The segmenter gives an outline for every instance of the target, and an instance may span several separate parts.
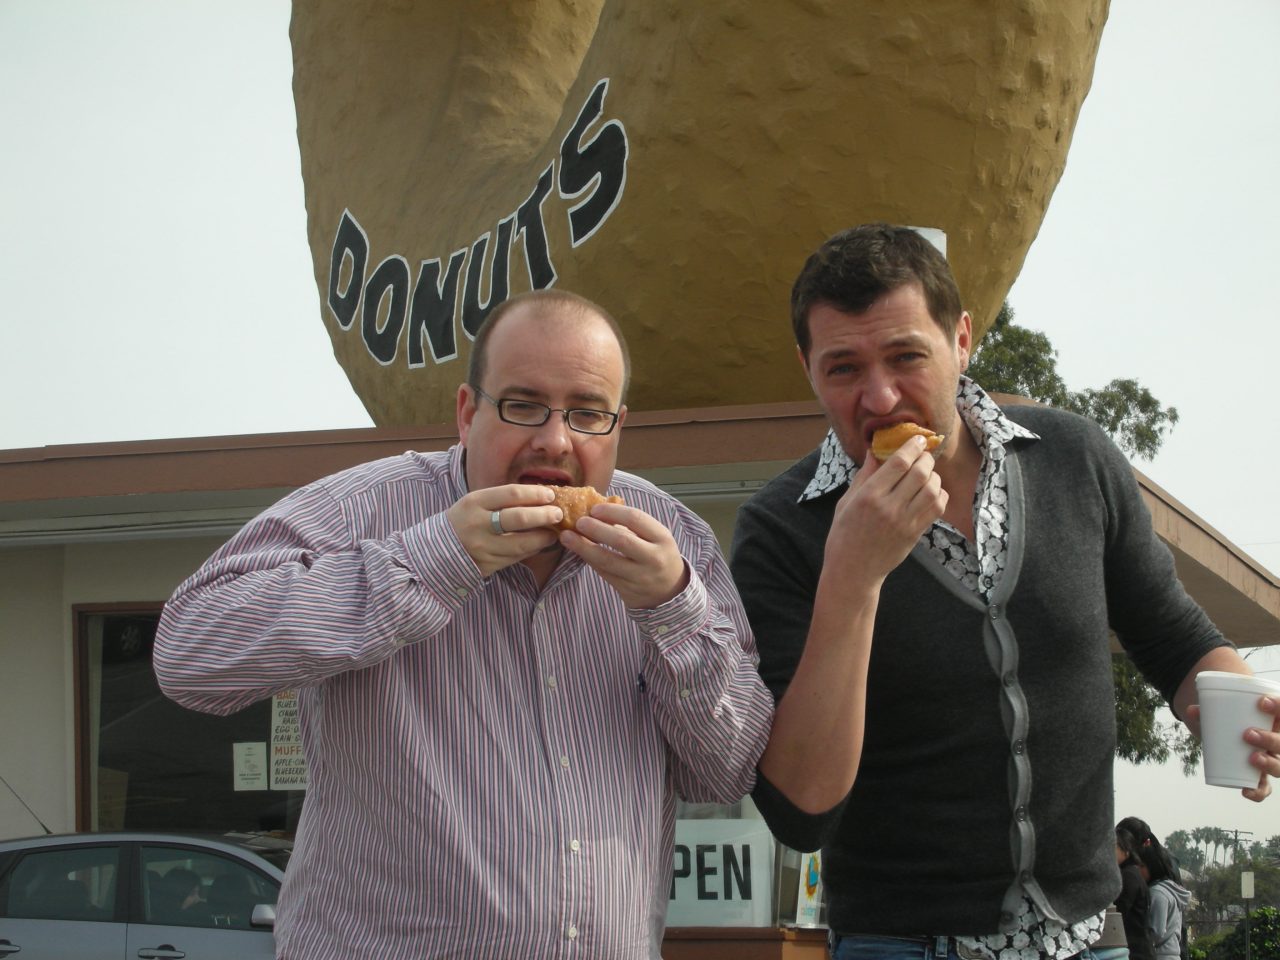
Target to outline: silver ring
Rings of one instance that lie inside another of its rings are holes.
[[[506,531],[502,527],[500,511],[496,510],[491,512],[490,519],[491,528],[494,533],[499,536],[504,535]]]

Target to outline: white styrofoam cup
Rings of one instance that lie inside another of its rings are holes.
[[[1261,771],[1249,763],[1249,757],[1257,749],[1243,739],[1244,732],[1248,727],[1271,728],[1273,719],[1259,708],[1259,701],[1264,695],[1280,699],[1280,683],[1259,677],[1220,671],[1204,671],[1196,675],[1197,698],[1199,703],[1204,775],[1206,784],[1238,788],[1258,787]]]

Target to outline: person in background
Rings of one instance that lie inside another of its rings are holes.
[[[1202,670],[1251,671],[1178,581],[1170,551],[1156,535],[1129,462],[1094,421],[1032,403],[1000,406],[964,374],[974,346],[972,324],[944,256],[914,229],[870,223],[836,234],[807,260],[792,290],[791,316],[798,357],[832,428],[817,449],[758,491],[739,509],[731,565],[761,652],[761,674],[780,702],[753,797],[778,839],[801,851],[821,848],[833,956],[915,958],[1020,956],[1067,960],[1097,941],[1121,882],[1114,855],[1112,633],[1181,718],[1196,728],[1195,675]],[[1251,727],[1245,734],[1260,781],[1244,795],[1262,801],[1280,770],[1280,732]],[[876,431],[910,422],[944,437],[934,450],[916,435],[881,462],[869,451]],[[1280,715],[1280,703],[1267,699],[1264,710]]]
[[[1121,872],[1122,888],[1114,903],[1122,918],[1130,957],[1134,960],[1154,960],[1154,949],[1148,924],[1150,900],[1148,886],[1142,872],[1142,863],[1139,856],[1138,843],[1132,832],[1122,826],[1117,826],[1115,832],[1116,860]]]
[[[1187,939],[1186,911],[1191,894],[1181,883],[1181,873],[1176,860],[1163,845],[1146,822],[1136,817],[1128,817],[1121,821],[1119,827],[1130,832],[1136,841],[1142,876],[1148,887],[1150,898],[1148,921],[1155,956],[1164,960],[1180,957],[1184,960],[1189,956],[1189,945]]]
[[[646,960],[659,957],[672,872],[675,799],[731,803],[749,791],[771,727],[772,701],[757,673],[754,640],[714,534],[694,512],[647,481],[615,470],[629,369],[618,325],[598,305],[561,290],[512,297],[490,314],[473,343],[467,380],[456,391],[460,443],[444,453],[409,453],[350,469],[297,490],[248,524],[179,587],[164,608],[156,638],[154,665],[164,693],[189,708],[224,714],[284,690],[296,689],[310,786],[278,907],[276,939],[280,960],[322,960],[360,956],[440,958]],[[592,486],[625,502],[598,504],[569,531],[552,528],[562,517],[550,485]]]

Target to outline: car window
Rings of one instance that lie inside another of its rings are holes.
[[[17,919],[54,919],[80,921],[109,921],[113,917],[118,876],[119,846],[98,846],[47,849],[25,853],[0,888],[0,916]]]
[[[177,847],[144,846],[140,849],[143,883],[143,918],[146,923],[251,930],[250,918],[255,904],[276,904],[278,889],[275,883],[246,864],[229,857],[208,851]]]

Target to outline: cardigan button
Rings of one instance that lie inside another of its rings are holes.
[[[1001,610],[999,604],[992,604],[989,609],[990,619],[994,621],[1000,619],[1001,615]]]
[[[1015,741],[1012,746],[1013,752],[1015,755],[1022,756],[1025,752],[1025,741],[1020,739]]]

